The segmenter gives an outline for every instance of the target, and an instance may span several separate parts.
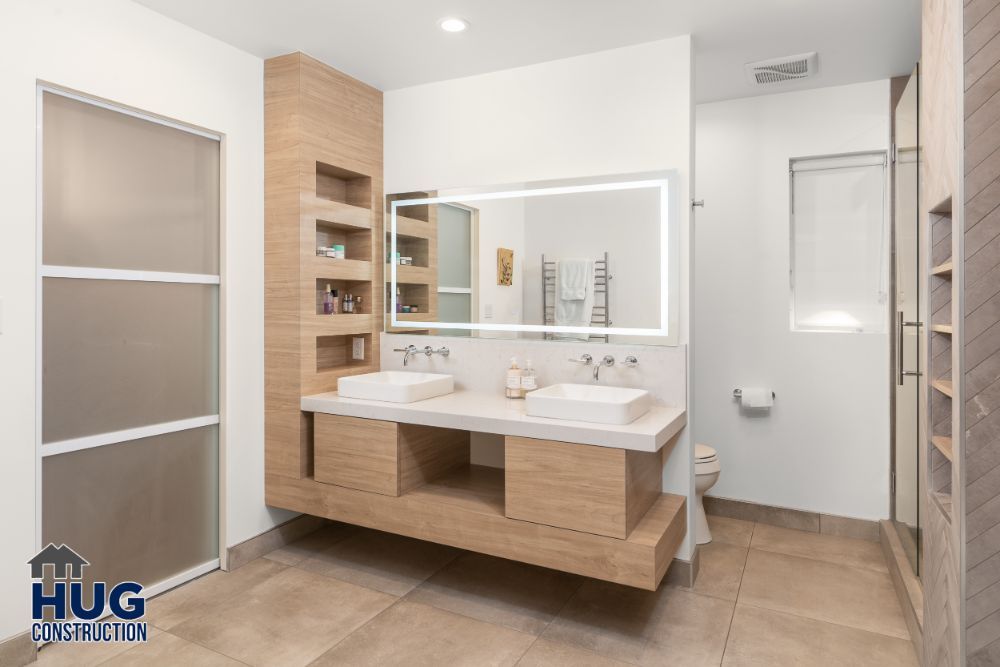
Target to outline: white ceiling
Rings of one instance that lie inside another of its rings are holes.
[[[249,52],[264,58],[299,50],[383,90],[499,70],[685,34],[694,35],[696,99],[701,102],[878,79],[909,73],[919,56],[920,0],[135,0],[141,4]],[[819,52],[819,73],[814,79],[766,88],[752,88],[743,77],[744,62],[806,52]],[[446,34],[438,28],[437,20],[446,16],[461,16],[472,26],[463,34]]]

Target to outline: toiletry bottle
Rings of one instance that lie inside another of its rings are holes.
[[[514,399],[523,398],[521,386],[522,376],[522,372],[518,366],[516,357],[511,357],[510,368],[506,370],[505,393],[506,397]]]
[[[403,312],[402,307],[403,309],[401,298],[401,289],[397,287],[396,293],[397,309],[398,314]]]
[[[363,296],[358,296],[354,298],[354,306],[353,311],[355,314],[359,314],[363,313]]]
[[[327,284],[324,292],[323,301],[323,310],[324,314],[334,314],[333,296],[332,298],[331,286]]]
[[[332,314],[338,314],[340,311],[339,298],[337,289],[330,290],[330,298],[332,305]]]
[[[522,372],[521,381],[521,398],[525,397],[530,392],[538,388],[537,384],[535,371],[532,364],[532,360],[528,359]]]
[[[347,293],[344,298],[343,307],[343,313],[348,314],[353,313],[353,296],[349,293]]]

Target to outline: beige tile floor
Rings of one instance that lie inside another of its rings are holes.
[[[443,667],[453,665],[589,666],[626,665],[733,666],[916,665],[916,660],[879,547],[875,543],[779,528],[740,520],[709,517],[716,541],[701,550],[701,574],[693,589],[665,586],[652,593],[349,526],[330,526],[230,573],[214,572],[152,600],[149,605],[150,641],[144,645],[100,646],[52,645],[39,652],[39,665],[180,665],[187,667],[222,665],[394,665]]]

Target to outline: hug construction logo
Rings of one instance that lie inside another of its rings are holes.
[[[91,564],[66,544],[58,546],[50,543],[30,560],[32,582],[32,618],[31,637],[34,642],[81,642],[86,643],[143,642],[147,640],[147,624],[140,620],[145,615],[145,600],[141,595],[143,587],[135,582],[119,582],[109,590],[106,582],[83,583],[83,570]],[[113,619],[100,623],[95,622],[107,616],[109,611]]]

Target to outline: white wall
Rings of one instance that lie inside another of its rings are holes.
[[[698,416],[694,424],[695,439],[717,448],[722,464],[722,475],[710,495],[866,519],[887,518],[889,503],[889,343],[887,334],[792,333],[789,326],[789,157],[887,149],[889,138],[889,81],[876,82],[705,104],[697,106],[697,198],[706,200],[697,217],[695,261],[693,383]],[[743,416],[731,393],[741,385],[772,385],[778,397],[769,417]]]
[[[539,64],[386,92],[384,98],[385,189],[388,193],[645,172],[677,170],[680,200],[687,202],[692,172],[693,126],[691,37],[684,36]],[[664,489],[686,494],[693,486],[693,470],[686,428],[665,470]],[[676,220],[680,228],[680,343],[687,343],[689,207],[678,204]],[[686,539],[677,556],[690,558],[692,543]]]
[[[3,304],[0,337],[0,505],[7,508],[0,558],[0,640],[26,629],[29,621],[29,573],[25,564],[35,549],[35,250],[35,80],[42,80],[224,133],[225,238],[224,247],[226,390],[222,403],[228,441],[225,468],[228,477],[226,541],[231,546],[287,518],[287,513],[266,510],[263,499],[263,169],[262,61],[126,0],[100,0],[83,3],[70,0],[8,0],[0,6],[0,87],[4,92],[0,112],[0,198],[4,203],[4,220],[0,227],[0,298]]]

